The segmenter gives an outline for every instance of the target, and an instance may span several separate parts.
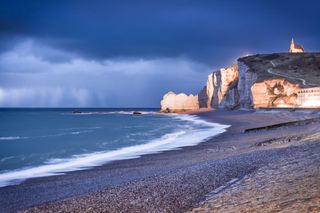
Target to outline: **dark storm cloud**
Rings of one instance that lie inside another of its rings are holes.
[[[195,93],[201,89],[209,72],[223,66],[231,65],[241,55],[257,53],[280,52],[287,51],[291,37],[302,43],[307,51],[320,50],[320,30],[319,26],[320,14],[320,3],[315,0],[296,1],[288,0],[273,0],[259,1],[255,0],[195,1],[182,0],[170,1],[146,1],[68,0],[43,1],[27,0],[20,1],[10,0],[1,0],[0,5],[0,106],[103,106],[107,107],[136,106],[158,106],[162,95],[169,90],[180,92]]]
[[[35,37],[44,40],[52,45],[72,51],[79,52],[87,57],[99,58],[118,57],[173,57],[182,55],[213,64],[217,60],[222,60],[249,51],[255,52],[262,51],[285,51],[291,36],[303,39],[315,39],[320,36],[320,30],[318,26],[320,4],[316,1],[228,1],[104,1],[9,1],[1,3],[0,28],[1,33],[8,36],[20,36]],[[316,48],[311,45],[319,45],[319,41],[311,41],[310,48]]]
[[[199,75],[199,70],[209,74],[210,68],[204,64],[199,63],[186,58],[129,59],[116,59],[94,60],[79,57],[68,52],[66,52],[43,45],[31,40],[16,44],[11,50],[0,54],[0,107],[24,106],[33,107],[37,106],[46,107],[124,107],[158,107],[160,99],[166,91],[173,90],[177,92],[197,93],[206,79],[206,74]],[[54,58],[63,58],[68,60],[51,60]]]

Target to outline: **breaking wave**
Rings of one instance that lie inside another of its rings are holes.
[[[14,136],[8,136],[6,137],[0,137],[0,140],[14,140],[27,139],[28,137]]]

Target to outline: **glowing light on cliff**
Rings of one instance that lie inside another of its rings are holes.
[[[276,107],[285,108],[291,108],[292,106],[293,105],[284,104],[286,103],[282,103],[277,105],[276,106]]]
[[[242,57],[247,57],[253,54],[249,51],[246,51],[242,53]]]
[[[303,107],[319,107],[320,105],[320,100],[309,100],[305,102],[300,106]]]

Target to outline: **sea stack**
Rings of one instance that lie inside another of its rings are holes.
[[[183,93],[177,94],[171,91],[164,95],[162,100],[161,101],[161,112],[171,112],[176,113],[188,111],[194,111],[199,110],[199,106],[198,95],[191,95],[193,94],[187,95]]]

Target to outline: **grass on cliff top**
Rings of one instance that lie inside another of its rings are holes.
[[[299,83],[303,87],[320,86],[320,53],[274,53],[272,54],[260,54],[239,58],[238,61],[245,63],[249,67],[250,71],[254,72],[258,74],[258,81],[262,81],[268,79],[280,78],[280,76],[268,73],[268,69],[270,69],[274,72],[281,75],[289,77],[282,77],[293,83]],[[307,85],[302,85],[302,81],[298,79],[306,79]],[[271,62],[276,65],[274,68]]]

